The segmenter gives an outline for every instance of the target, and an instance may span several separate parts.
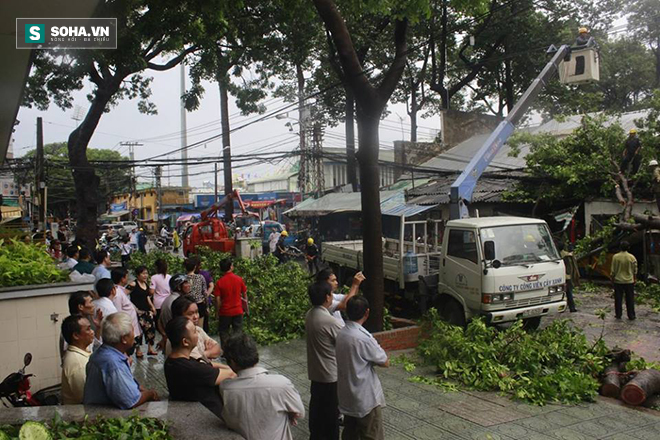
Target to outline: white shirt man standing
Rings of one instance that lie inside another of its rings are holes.
[[[342,436],[343,440],[364,439],[372,439],[379,440],[384,439],[383,421],[381,408],[385,406],[385,400],[382,387],[374,368],[376,366],[389,367],[389,359],[386,353],[379,345],[375,339],[363,326],[369,316],[369,304],[365,297],[355,296],[348,301],[346,312],[349,320],[337,336],[336,347],[336,354],[338,369],[338,380],[337,384],[339,407],[341,413],[345,416]]]
[[[238,333],[229,337],[224,347],[224,355],[233,371],[237,374],[238,378],[225,380],[219,385],[224,403],[222,415],[229,428],[236,431],[248,440],[293,440],[290,425],[297,425],[297,419],[304,417],[305,410],[299,394],[289,379],[279,374],[269,374],[267,370],[256,366],[259,360],[256,344],[249,336],[243,333]]]

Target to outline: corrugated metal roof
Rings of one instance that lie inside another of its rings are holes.
[[[434,205],[448,204],[450,200],[449,194],[451,185],[454,181],[456,176],[446,176],[426,185],[407,191],[408,204],[427,205],[436,206]],[[502,201],[502,194],[507,190],[512,188],[518,180],[514,178],[501,178],[483,177],[478,181],[472,198],[472,202],[498,202]]]
[[[318,199],[307,199],[284,213],[286,215],[290,217],[302,217],[321,216],[334,213],[347,212],[361,212],[361,195],[358,191],[353,193],[330,193]],[[431,208],[430,206],[421,206],[405,202],[405,195],[403,191],[380,191],[381,209],[382,215],[403,216],[409,217]]]

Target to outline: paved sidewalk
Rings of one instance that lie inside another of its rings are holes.
[[[425,370],[418,368],[415,373],[408,373],[400,366],[395,366],[377,370],[385,391],[387,406],[384,410],[384,415],[386,438],[392,440],[402,439],[457,440],[464,439],[505,440],[515,439],[544,440],[587,440],[596,439],[633,440],[637,439],[652,440],[660,439],[660,418],[650,412],[621,406],[603,399],[597,402],[575,406],[551,405],[539,407],[513,401],[496,393],[474,392],[444,392],[433,386],[411,382],[407,380],[412,374],[422,374]],[[307,378],[304,339],[260,348],[261,365],[271,371],[283,374],[291,379],[300,393],[307,409],[310,384]],[[150,387],[155,387],[163,398],[168,394],[162,369],[162,355],[137,362],[134,369],[138,381]],[[309,439],[306,418],[294,430],[294,439]]]

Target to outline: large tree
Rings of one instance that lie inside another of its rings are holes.
[[[24,104],[28,106],[34,105],[43,110],[47,109],[51,101],[63,109],[71,108],[73,103],[72,91],[81,90],[88,80],[94,88],[89,95],[90,105],[88,112],[78,127],[68,137],[68,157],[76,188],[78,229],[77,234],[92,243],[98,233],[96,225],[99,179],[87,156],[88,145],[103,114],[124,98],[139,98],[138,107],[144,113],[157,113],[154,105],[149,102],[151,78],[144,76],[145,70],[165,71],[178,65],[186,56],[199,48],[198,43],[208,38],[218,40],[225,27],[223,11],[227,3],[219,0],[111,0],[100,3],[97,13],[99,17],[117,17],[118,29],[117,50],[36,51],[32,72],[26,89]]]
[[[351,34],[348,29],[343,15],[334,0],[312,0],[332,39],[348,86],[353,93],[357,107],[358,135],[359,150],[357,154],[360,173],[364,263],[365,274],[367,279],[365,293],[371,304],[371,314],[367,324],[371,330],[381,330],[383,324],[384,290],[382,243],[382,225],[379,190],[380,186],[378,157],[379,153],[379,137],[378,133],[380,118],[403,72],[405,66],[407,47],[406,38],[409,18],[427,10],[427,4],[424,0],[406,2],[372,1],[363,2],[359,6],[350,2],[341,3],[345,14],[370,12],[379,13],[392,18],[394,22],[392,26],[394,53],[389,68],[383,71],[375,80],[368,77],[365,71],[365,67],[360,61]]]

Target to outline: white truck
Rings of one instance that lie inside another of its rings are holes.
[[[560,69],[560,81],[566,83],[584,83],[599,80],[599,58],[596,45],[571,47],[564,45],[558,49],[553,46],[547,52],[555,54],[507,116],[491,134],[450,188],[450,218],[441,234],[435,222],[435,233],[429,241],[428,221],[408,222],[401,218],[401,232],[399,240],[384,239],[384,277],[396,281],[402,289],[418,279],[421,302],[430,301],[439,311],[444,320],[463,326],[474,316],[485,316],[489,323],[497,324],[522,319],[527,328],[537,328],[543,316],[564,312],[567,306],[565,298],[565,266],[555,247],[547,224],[541,220],[519,217],[502,217],[470,218],[470,204],[476,183],[514,130],[515,126],[553,75]],[[323,258],[332,265],[358,269],[362,268],[362,242],[323,243]],[[421,241],[415,232],[406,240],[406,224],[424,224],[425,228]],[[438,246],[438,236],[442,234],[442,246]],[[388,248],[395,250],[389,256]]]
[[[488,323],[497,324],[523,319],[525,328],[537,328],[543,316],[564,312],[567,306],[565,299],[565,266],[555,247],[547,224],[542,220],[518,217],[486,217],[449,220],[442,229],[442,222],[436,221],[405,222],[406,228],[413,224],[420,233],[410,236],[419,238],[415,241],[407,240],[384,239],[384,276],[409,294],[417,294],[424,308],[429,304],[436,307],[443,319],[453,324],[464,326],[470,318],[484,315]],[[323,258],[342,280],[345,272],[362,270],[362,240],[329,242],[323,244]]]

